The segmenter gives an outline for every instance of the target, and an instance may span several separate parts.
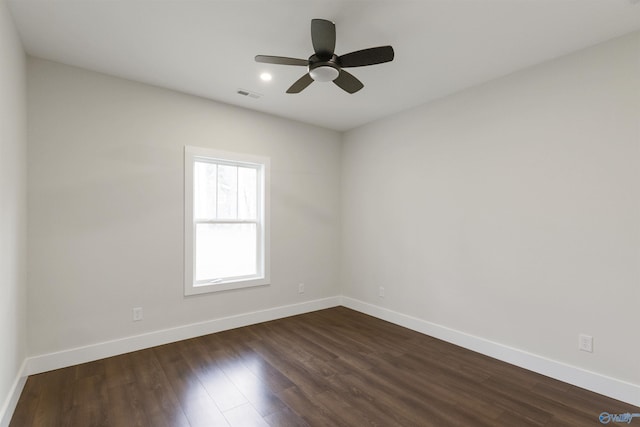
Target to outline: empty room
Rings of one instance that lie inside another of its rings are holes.
[[[640,425],[640,2],[636,0],[268,0],[0,0],[0,427],[57,426],[561,426]]]

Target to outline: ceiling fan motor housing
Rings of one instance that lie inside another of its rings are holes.
[[[309,59],[308,71],[310,76],[314,81],[325,82],[336,80],[340,72],[340,67],[338,63],[338,58],[334,53],[328,60],[322,59],[316,55],[312,55]]]

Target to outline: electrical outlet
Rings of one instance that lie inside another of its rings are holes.
[[[299,294],[303,294],[305,291],[305,284],[303,283],[299,283],[298,288],[298,290]]]
[[[381,286],[380,288],[379,286],[379,296],[380,298],[384,298],[385,296],[385,288]]]
[[[133,321],[141,321],[143,318],[143,311],[142,307],[136,307],[134,308],[133,309]]]
[[[578,345],[579,350],[587,352],[593,352],[593,337],[585,334],[579,334],[579,347]]]

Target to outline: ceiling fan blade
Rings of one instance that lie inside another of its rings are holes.
[[[373,65],[392,61],[394,58],[394,49],[390,46],[382,46],[356,51],[340,56],[338,61],[341,67],[355,67]]]
[[[336,38],[336,32],[334,23],[330,21],[322,19],[312,19],[311,24],[311,35],[313,47],[316,54],[320,59],[330,58],[334,53]]]
[[[298,93],[305,89],[307,87],[314,81],[308,73],[306,73],[292,85],[289,88],[286,92],[287,93],[293,94]]]
[[[338,77],[333,81],[335,84],[347,92],[352,94],[358,91],[364,87],[363,83],[361,82],[355,77],[349,73],[343,70],[340,70]]]
[[[255,62],[285,65],[307,66],[310,62],[307,60],[294,58],[275,56],[259,55],[255,55]]]

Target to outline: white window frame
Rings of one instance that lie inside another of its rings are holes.
[[[270,197],[270,159],[266,157],[230,152],[207,148],[189,146],[185,146],[184,153],[184,290],[185,296],[258,286],[270,285],[270,262],[269,237],[270,223],[269,219]],[[249,222],[258,224],[258,240],[256,249],[257,257],[257,274],[249,277],[235,277],[207,283],[197,283],[195,279],[195,244],[196,218],[194,218],[194,165],[196,161],[200,161],[239,166],[250,166],[256,168],[258,172],[258,221],[226,220],[215,221],[221,223],[242,223]]]

